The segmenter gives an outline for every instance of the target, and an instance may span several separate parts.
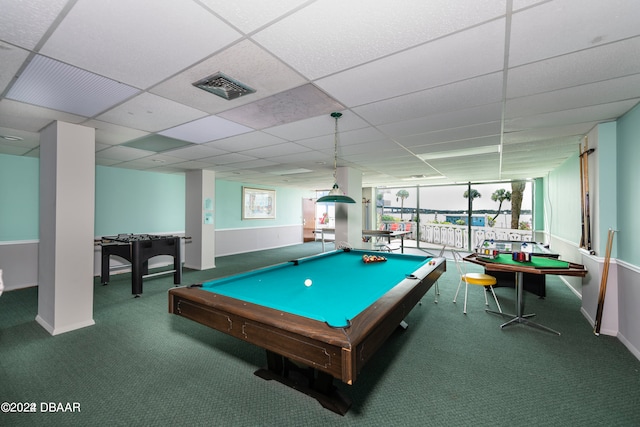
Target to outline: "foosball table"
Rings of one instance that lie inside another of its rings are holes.
[[[104,285],[108,284],[110,277],[110,257],[114,255],[123,258],[131,263],[131,284],[132,294],[138,297],[143,293],[143,279],[154,276],[174,273],[174,284],[180,284],[182,277],[181,248],[181,237],[168,235],[134,234],[119,234],[115,236],[104,236],[94,242],[102,247],[101,262],[101,283]],[[149,274],[149,259],[161,255],[173,256],[174,268],[170,270]]]

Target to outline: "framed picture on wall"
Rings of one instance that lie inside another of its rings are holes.
[[[276,190],[261,189],[246,187],[242,187],[242,220],[255,219],[276,219]]]

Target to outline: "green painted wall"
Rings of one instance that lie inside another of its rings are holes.
[[[101,166],[96,166],[96,189],[95,236],[123,233],[164,233],[185,231],[185,176],[177,174],[166,174]],[[0,155],[0,237],[0,241],[35,240],[39,239],[39,159],[27,157]],[[288,188],[268,188],[276,190],[276,220],[241,220],[242,183],[217,180],[216,184],[215,229],[226,229],[279,226],[302,223],[302,197],[308,197],[307,192]],[[262,188],[258,185],[244,184],[254,188]]]
[[[167,174],[108,167],[96,166],[96,191],[95,236],[111,235],[121,233],[169,233],[185,231],[185,175],[173,174]]]
[[[306,196],[308,196],[307,192],[297,189],[273,187],[267,187],[251,184],[245,184],[238,182],[216,180],[216,197],[215,222],[217,230],[256,227],[266,227],[298,224],[302,224],[302,199]],[[263,188],[276,191],[276,219],[268,219],[242,220],[242,186],[248,186],[254,188]]]
[[[581,195],[579,169],[578,147],[576,145],[576,154],[563,163],[562,165],[550,173],[546,180],[548,196],[545,202],[546,210],[548,213],[548,224],[547,228],[550,234],[557,237],[579,245],[581,234]]]
[[[39,158],[13,156],[0,154],[0,241],[35,240],[39,239]]]
[[[544,186],[544,181],[542,178],[538,178],[533,181],[533,196],[534,200],[533,205],[533,222],[532,226],[534,231],[541,231],[545,230],[544,213],[544,199],[545,195]]]
[[[618,208],[617,217],[618,232],[615,236],[618,252],[618,258],[640,267],[640,246],[637,241],[640,234],[640,194],[637,186],[640,181],[640,105],[637,106],[617,121],[617,166],[616,175]]]
[[[616,186],[617,177],[615,172],[617,161],[616,155],[618,146],[617,135],[617,126],[615,122],[609,122],[598,125],[597,130],[598,145],[596,158],[598,163],[597,169],[598,191],[598,196],[596,201],[598,212],[598,222],[597,226],[598,238],[598,247],[592,248],[600,254],[605,254],[607,244],[609,228],[617,230],[618,190]],[[611,254],[613,258],[617,258],[615,239]],[[591,224],[594,228],[597,224]]]

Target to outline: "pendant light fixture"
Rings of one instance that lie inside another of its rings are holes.
[[[337,158],[338,136],[338,120],[343,114],[339,112],[334,112],[330,114],[335,120],[334,145],[334,183],[333,187],[330,192],[326,196],[320,197],[317,201],[317,203],[356,203],[353,199],[345,195],[343,191],[339,187],[337,183]]]

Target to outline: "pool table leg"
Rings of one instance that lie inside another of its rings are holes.
[[[255,375],[267,380],[275,380],[316,399],[322,406],[338,414],[343,415],[348,411],[352,403],[350,399],[340,392],[333,383],[333,377],[326,373],[310,367],[301,367],[291,361],[287,358],[271,351],[267,350],[267,368],[263,368],[256,371]]]

